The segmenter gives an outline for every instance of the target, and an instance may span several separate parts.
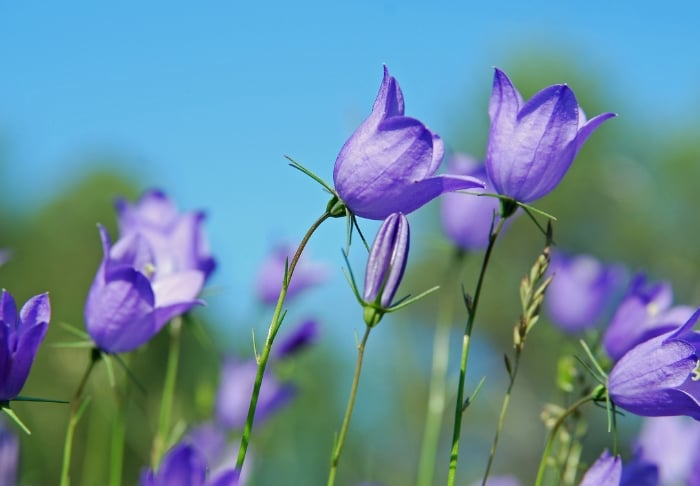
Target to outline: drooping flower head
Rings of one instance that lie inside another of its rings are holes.
[[[223,471],[211,478],[207,478],[208,467],[205,457],[193,444],[182,443],[172,447],[163,458],[157,471],[145,470],[140,476],[140,486],[239,486],[239,472],[234,469]]]
[[[557,186],[572,163],[575,156],[591,133],[605,121],[616,114],[604,113],[587,121],[584,112],[579,106],[572,90],[567,85],[555,85],[544,89],[525,102],[504,72],[496,68],[489,110],[491,124],[486,157],[486,169],[496,191],[517,201],[527,203],[543,197]]]
[[[211,255],[203,224],[205,217],[203,212],[195,211],[180,213],[170,199],[162,191],[152,190],[143,194],[135,205],[121,198],[116,200],[120,238],[140,234],[148,243],[153,254],[154,276],[157,279],[185,271],[199,271],[203,273],[203,283],[217,266]],[[191,296],[196,298],[200,291]]]
[[[90,290],[85,308],[86,327],[89,335],[100,349],[113,353],[128,352],[142,345],[152,337],[171,319],[186,312],[194,306],[203,302],[194,299],[203,285],[204,273],[198,270],[183,271],[166,275],[156,279],[153,270],[155,266],[155,256],[146,238],[140,233],[132,233],[122,238],[112,247],[106,228],[99,227],[103,250],[103,258]]]
[[[441,221],[444,232],[457,247],[466,251],[478,251],[487,247],[490,234],[491,226],[497,224],[500,217],[500,203],[497,198],[471,195],[455,192],[442,195],[441,204]],[[476,193],[491,193],[495,192],[487,177],[484,165],[479,163],[471,157],[463,154],[456,154],[450,158],[447,170],[448,174],[472,176],[485,181],[484,189],[476,188],[469,191]]]
[[[549,287],[545,304],[553,323],[566,332],[576,333],[595,326],[618,293],[625,278],[625,270],[617,265],[604,265],[592,256],[586,255],[569,256],[559,252],[553,253],[549,271],[554,277]]]
[[[692,329],[700,316],[699,308],[683,326],[678,329],[647,340],[635,346],[620,358],[612,369],[608,377],[608,393],[615,405],[634,414],[642,416],[665,416],[686,415],[700,421],[700,373],[698,369],[700,334]]]
[[[448,175],[435,175],[444,154],[443,141],[418,120],[404,116],[404,98],[398,83],[385,66],[383,80],[370,115],[345,143],[336,160],[333,174],[335,189],[340,198],[353,214],[364,218],[380,220],[396,212],[410,213],[445,192],[484,186],[482,182],[471,177]]]
[[[17,397],[25,383],[39,347],[45,336],[48,328],[50,317],[50,304],[48,294],[41,294],[31,298],[23,306],[18,316],[15,302],[11,294],[3,289],[0,295],[0,402],[6,402]]]
[[[281,245],[263,262],[258,274],[256,284],[256,292],[258,297],[265,305],[276,305],[282,285],[286,265],[293,257],[294,249],[293,245]],[[328,271],[327,265],[309,259],[302,255],[297,263],[294,273],[294,277],[290,282],[287,292],[286,299],[292,298],[308,288],[322,283],[327,279]]]
[[[638,274],[631,283],[628,291],[616,311],[603,337],[603,344],[610,357],[616,360],[637,344],[651,338],[678,328],[685,323],[692,314],[694,309],[688,306],[678,306],[672,307],[673,295],[670,283],[664,282],[649,284],[644,274]]]

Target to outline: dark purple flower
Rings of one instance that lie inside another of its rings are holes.
[[[25,383],[39,347],[45,336],[48,328],[50,317],[50,303],[48,294],[44,293],[31,298],[23,306],[18,316],[15,302],[11,294],[3,289],[0,295],[0,402],[4,402],[14,399],[20,392]]]
[[[111,353],[128,352],[142,345],[152,337],[172,318],[186,312],[194,306],[203,302],[194,299],[203,283],[204,273],[197,270],[184,271],[155,278],[153,271],[155,258],[146,238],[139,233],[132,233],[122,238],[112,247],[107,230],[99,226],[104,256],[90,290],[85,309],[86,329],[98,348]]]
[[[605,266],[593,257],[588,255],[569,256],[556,251],[552,256],[549,272],[554,277],[547,291],[546,307],[553,322],[563,330],[567,332],[576,333],[595,326],[611,303],[613,298],[617,296],[625,277],[625,270],[618,265]]]
[[[457,247],[463,250],[481,250],[487,247],[492,224],[496,224],[500,218],[500,202],[497,198],[477,196],[455,192],[442,195],[441,205],[441,219],[444,232]],[[450,174],[472,176],[486,181],[485,189],[476,188],[469,191],[476,193],[491,193],[495,192],[487,177],[485,167],[470,156],[457,154],[450,158],[447,171]]]
[[[671,285],[667,282],[662,282],[651,285],[647,283],[646,278],[643,274],[639,274],[633,280],[627,293],[615,313],[603,337],[603,344],[610,357],[616,360],[637,344],[651,338],[668,332],[679,327],[686,322],[693,312],[692,308],[688,306],[671,307],[673,298]]]
[[[203,212],[189,212],[179,213],[170,199],[162,191],[152,190],[143,194],[135,205],[121,198],[116,200],[120,238],[140,234],[148,243],[153,254],[154,278],[159,279],[170,275],[187,271],[199,271],[203,273],[202,285],[214,269],[216,264],[210,253],[209,245],[202,227],[205,216]],[[192,300],[199,295],[200,288],[191,296]]]
[[[637,345],[620,358],[611,371],[608,378],[608,393],[615,405],[634,414],[642,416],[663,416],[686,415],[700,421],[700,387],[698,367],[698,345],[700,345],[700,333],[691,330],[700,316],[699,308],[684,325],[678,329],[650,339]]]
[[[612,113],[604,113],[587,121],[584,112],[579,106],[572,90],[567,85],[555,85],[544,89],[525,102],[504,72],[496,68],[489,108],[491,123],[486,160],[486,169],[496,191],[517,201],[527,203],[543,197],[557,186],[572,163],[575,156],[591,133],[606,120],[616,115]]]
[[[622,475],[622,463],[619,455],[611,456],[606,449],[599,458],[589,469],[584,476],[579,486],[619,486]]]
[[[655,462],[644,459],[637,453],[631,460],[623,464],[622,476],[620,482],[620,486],[658,486],[660,482],[659,468]]]
[[[484,186],[482,182],[468,176],[435,175],[444,154],[443,141],[418,120],[404,116],[404,98],[398,83],[385,66],[383,80],[370,115],[345,143],[336,160],[333,174],[335,189],[340,198],[353,214],[364,218],[380,220],[395,212],[410,213],[445,192]]]
[[[258,274],[256,288],[258,298],[264,303],[270,305],[276,305],[281,289],[286,265],[288,260],[291,262],[295,249],[292,245],[282,245],[269,255],[262,265]],[[327,265],[311,260],[302,256],[298,262],[288,288],[286,298],[292,298],[306,289],[324,282],[327,278],[328,272]]]
[[[239,473],[235,470],[226,470],[207,480],[207,465],[205,457],[195,446],[185,443],[181,443],[170,449],[161,462],[157,471],[147,470],[141,474],[140,486],[239,486]]]
[[[661,484],[685,484],[692,476],[693,464],[697,463],[700,458],[700,423],[688,417],[676,416],[669,417],[654,417],[645,419],[640,433],[635,445],[642,459],[657,464]]]
[[[319,329],[318,324],[315,320],[307,319],[293,329],[291,333],[283,338],[273,351],[273,357],[276,359],[283,359],[292,356],[312,344],[316,342],[319,336]]]
[[[17,481],[17,474],[19,459],[19,441],[16,435],[9,430],[5,429],[2,423],[0,423],[0,484],[10,486],[15,485]]]
[[[365,302],[377,305],[384,309],[389,308],[400,283],[406,266],[409,248],[410,232],[408,221],[402,213],[395,213],[388,216],[379,229],[370,251],[366,269],[363,298]]]

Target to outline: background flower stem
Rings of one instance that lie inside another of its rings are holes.
[[[178,366],[179,365],[180,343],[182,320],[180,316],[171,320],[169,328],[170,336],[168,359],[166,367],[166,373],[163,388],[157,433],[153,442],[151,457],[152,470],[156,470],[164,453],[169,431],[172,411],[172,405],[174,397]]]
[[[273,342],[282,323],[282,309],[294,270],[306,245],[313,234],[324,221],[331,217],[330,213],[326,210],[311,226],[302,239],[288,266],[275,309],[273,313],[264,347],[260,356],[256,357],[258,364],[254,385],[247,416],[242,435],[236,465],[237,470],[242,470],[250,440],[256,408],[264,373],[271,351]]]
[[[349,426],[359,383],[365,347],[371,330],[371,326],[367,326],[363,338],[357,347],[358,351],[358,355],[346,411],[338,438],[334,447],[331,462],[327,486],[333,486],[335,479],[338,464]]]
[[[500,218],[496,226],[489,236],[489,241],[484,256],[472,301],[469,305],[467,321],[463,338],[460,366],[460,373],[455,408],[453,432],[451,451],[447,482],[448,486],[454,486],[455,482],[459,451],[459,445],[464,404],[464,390],[472,332],[482,287],[487,267],[497,238],[504,224],[506,218]]]
[[[417,486],[432,486],[440,433],[446,402],[445,396],[447,372],[449,357],[449,338],[453,320],[454,308],[452,299],[454,286],[459,280],[466,254],[463,250],[457,249],[448,263],[445,290],[442,294],[437,313],[437,324],[434,335],[431,374],[424,432],[420,455]]]

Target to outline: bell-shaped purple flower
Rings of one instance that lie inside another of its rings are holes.
[[[292,259],[295,248],[291,245],[281,245],[264,261],[257,276],[256,289],[257,296],[265,305],[276,305],[282,285],[286,263]],[[327,265],[309,259],[302,255],[297,264],[285,298],[290,299],[307,289],[324,282],[328,275]]]
[[[692,477],[693,465],[700,461],[700,423],[688,417],[676,416],[669,417],[654,417],[645,419],[640,433],[635,445],[642,459],[657,464],[660,484],[687,484]]]
[[[619,455],[611,456],[606,449],[596,462],[591,466],[582,479],[579,486],[619,486],[622,475],[622,463]]]
[[[608,393],[615,405],[634,414],[642,416],[663,416],[686,415],[700,421],[700,374],[698,370],[698,347],[700,343],[700,333],[691,330],[700,316],[699,308],[684,325],[678,329],[645,341],[637,345],[620,358],[610,372],[608,379]]]
[[[154,278],[159,279],[174,274],[186,271],[199,271],[203,273],[202,285],[215,268],[215,260],[211,257],[208,242],[202,226],[205,218],[204,213],[191,211],[180,213],[170,199],[162,191],[152,190],[143,194],[135,205],[121,198],[116,201],[120,239],[139,234],[147,241],[153,254]],[[201,287],[191,296],[192,300],[200,294]]]
[[[616,115],[612,113],[604,113],[587,121],[572,90],[567,85],[555,85],[544,89],[525,102],[504,72],[496,68],[489,110],[491,124],[486,157],[486,169],[496,191],[517,201],[527,203],[543,197],[557,186],[572,163],[575,156],[591,133],[606,120]]]
[[[387,217],[379,229],[370,251],[366,269],[363,298],[366,303],[375,304],[384,309],[389,308],[403,276],[407,262],[410,238],[410,231],[408,221],[402,213],[394,213]]]
[[[31,298],[23,306],[18,316],[15,302],[11,294],[3,289],[0,295],[0,402],[6,402],[17,397],[25,383],[39,347],[45,336],[48,328],[50,317],[50,303],[48,294],[41,294]]]
[[[16,435],[4,427],[4,424],[0,422],[0,484],[10,486],[17,484],[17,473],[19,461],[19,441]]]
[[[680,306],[672,307],[673,295],[670,283],[662,282],[651,284],[647,283],[645,275],[639,273],[633,280],[628,291],[616,311],[603,337],[603,344],[610,357],[616,360],[637,344],[656,336],[666,333],[683,325],[692,314],[694,309],[688,306]]]
[[[592,256],[586,255],[570,256],[556,251],[552,256],[549,271],[554,277],[548,289],[545,304],[549,315],[554,323],[565,332],[576,333],[595,326],[618,294],[625,278],[626,271],[619,265],[604,265]]]
[[[128,352],[147,342],[171,319],[186,312],[194,306],[203,302],[193,299],[203,286],[204,273],[198,270],[183,271],[155,278],[155,256],[145,237],[140,233],[132,233],[122,238],[112,247],[106,228],[99,227],[103,250],[103,258],[89,293],[85,309],[86,329],[98,348],[111,353]]]
[[[491,226],[497,224],[500,217],[500,203],[497,198],[477,196],[455,192],[442,195],[441,204],[441,221],[444,232],[457,247],[466,251],[477,251],[486,248],[489,241]],[[450,158],[447,170],[448,174],[473,176],[486,182],[484,189],[476,188],[469,191],[476,193],[491,193],[495,192],[487,177],[485,167],[470,156],[457,154]]]
[[[147,470],[142,473],[140,480],[140,486],[239,486],[239,473],[235,470],[224,471],[208,480],[207,475],[208,469],[206,460],[202,453],[193,445],[185,443],[181,443],[170,449],[161,462],[157,471]]]
[[[435,175],[444,154],[443,141],[418,120],[404,116],[404,101],[402,92],[395,78],[390,75],[385,65],[383,80],[370,115],[345,143],[336,160],[333,174],[335,189],[340,198],[353,214],[364,218],[380,220],[395,212],[410,213],[445,192],[484,186],[482,182],[468,176]]]

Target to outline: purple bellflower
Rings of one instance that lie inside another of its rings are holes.
[[[181,443],[170,449],[161,462],[157,471],[147,470],[142,473],[140,480],[140,486],[239,486],[239,473],[236,469],[223,471],[211,478],[207,478],[208,469],[206,460],[202,453],[192,444]]]
[[[606,266],[591,256],[587,255],[569,256],[556,251],[552,256],[549,272],[555,276],[548,289],[547,298],[545,302],[548,313],[553,323],[565,332],[576,333],[594,327],[617,295],[625,278],[625,271],[621,266],[615,265]]]
[[[39,347],[47,332],[50,318],[50,303],[48,294],[40,294],[28,300],[22,308],[18,316],[15,302],[11,294],[3,289],[0,295],[0,403],[9,401],[17,397],[25,383]]]
[[[448,175],[435,175],[444,154],[443,141],[418,120],[404,116],[404,98],[398,83],[385,66],[383,79],[371,113],[346,142],[336,159],[333,176],[335,189],[340,198],[353,214],[370,219],[381,220],[396,212],[410,213],[445,192],[484,186],[482,182],[472,177]]]
[[[688,417],[676,416],[669,417],[654,417],[645,419],[639,436],[635,444],[641,458],[654,463],[658,466],[660,484],[686,484],[692,477],[693,465],[697,463],[700,458],[700,423]]]
[[[592,466],[591,466],[582,479],[579,486],[619,486],[622,475],[622,463],[619,455],[611,456],[606,449]]]
[[[143,194],[135,205],[121,198],[116,201],[120,239],[139,234],[148,242],[153,255],[154,277],[157,280],[177,273],[197,271],[203,274],[202,285],[215,268],[216,264],[210,253],[208,242],[202,227],[205,216],[202,212],[189,212],[179,213],[170,199],[163,192],[152,190]],[[196,298],[201,290],[201,285],[199,289],[194,289],[190,299]]]
[[[700,316],[699,308],[684,325],[678,329],[647,340],[635,346],[617,361],[608,376],[608,394],[615,405],[634,414],[642,416],[665,416],[686,415],[700,421],[700,372],[698,372],[698,347],[700,343],[700,333],[691,330]]]
[[[132,233],[122,238],[112,246],[106,228],[99,227],[103,250],[103,258],[90,290],[85,307],[85,320],[88,333],[98,347],[106,352],[115,353],[127,352],[137,348],[149,340],[171,319],[186,312],[202,302],[193,298],[203,286],[204,273],[198,270],[184,271],[154,278],[155,256],[146,238],[140,233]]]
[[[489,110],[491,124],[486,157],[486,167],[490,180],[498,193],[523,203],[529,203],[542,197],[554,189],[563,178],[581,147],[594,130],[615,114],[606,112],[587,121],[585,115],[579,106],[572,90],[567,85],[555,85],[544,89],[525,102],[505,73],[496,68]]]
[[[693,313],[693,309],[688,306],[681,306],[671,307],[673,298],[671,285],[667,282],[662,282],[650,285],[646,281],[646,277],[642,274],[638,274],[633,280],[628,291],[616,311],[603,337],[603,344],[610,357],[615,361],[637,344],[656,336],[666,333],[683,325]]]
[[[9,430],[5,428],[3,423],[0,423],[0,484],[10,486],[17,484],[17,474],[19,459],[19,441],[16,435]]]
[[[282,245],[269,255],[262,265],[258,274],[256,285],[257,296],[265,305],[276,305],[279,296],[283,281],[286,263],[292,259],[295,248],[290,245]],[[325,264],[307,259],[302,255],[296,266],[293,277],[287,290],[287,299],[292,298],[308,288],[324,282],[328,275],[328,269]]]
[[[441,221],[444,232],[457,247],[466,251],[478,251],[486,248],[489,240],[491,227],[499,222],[500,214],[500,203],[497,198],[471,195],[455,192],[442,195],[441,204]],[[476,188],[469,191],[476,193],[491,193],[495,192],[487,177],[485,167],[470,156],[457,154],[450,158],[447,171],[451,174],[473,176],[486,182],[484,189]]]

